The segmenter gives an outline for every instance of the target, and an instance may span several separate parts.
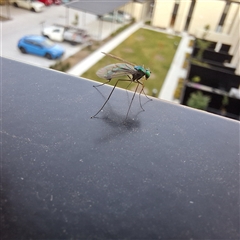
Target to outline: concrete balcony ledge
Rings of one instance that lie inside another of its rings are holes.
[[[1,196],[2,208],[2,239],[239,239],[239,122],[156,99],[148,102],[145,96],[140,96],[145,112],[140,109],[138,95],[135,99],[128,120],[124,121],[132,93],[119,89],[115,90],[110,100],[97,118],[89,118],[99,109],[111,90],[111,86],[103,86],[96,90],[93,86],[95,82],[54,71],[40,68],[2,58],[1,91],[2,95],[1,156],[2,192]]]

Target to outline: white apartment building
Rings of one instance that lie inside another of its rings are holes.
[[[240,61],[239,63],[240,54],[240,0],[155,0],[151,23],[153,27],[158,27],[164,29],[171,29],[176,32],[181,32],[185,31],[198,38],[202,38],[206,26],[210,26],[208,33],[205,38],[207,40],[217,42],[217,46],[215,50],[218,51],[220,45],[225,44],[230,45],[229,54],[233,56],[229,66],[236,68],[235,74],[240,75]]]

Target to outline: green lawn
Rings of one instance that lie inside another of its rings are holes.
[[[175,44],[180,42],[180,37],[171,36],[153,31],[144,29],[140,29],[132,35],[111,52],[111,54],[118,56],[128,61],[138,65],[142,65],[146,68],[149,68],[152,72],[150,77],[145,83],[145,92],[150,95],[152,94],[152,91],[155,87],[159,93],[168,70],[170,66],[176,50]],[[107,81],[96,76],[96,71],[101,68],[105,66],[119,61],[114,59],[110,57],[105,57],[101,60],[81,76],[83,77],[95,80],[101,82]],[[121,82],[117,86],[125,88],[128,84]],[[111,84],[115,84],[115,81],[111,79]],[[128,87],[130,90],[135,88]]]

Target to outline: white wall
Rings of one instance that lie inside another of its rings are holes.
[[[181,1],[179,7],[177,15],[174,26],[174,30],[178,32],[184,31],[184,28],[186,23],[187,17],[191,3],[191,0],[184,0],[186,1]]]
[[[152,25],[156,27],[164,28],[168,28],[171,20],[171,17],[175,1],[171,0],[167,1],[159,0],[154,2],[156,3],[155,4],[153,12]]]
[[[209,25],[211,31],[215,31],[217,27],[219,22],[226,3],[224,2],[226,1],[212,0],[208,1],[204,0],[198,0],[195,5],[191,21],[189,27],[188,31],[189,33],[194,35],[196,34],[198,30],[204,29],[205,25]]]
[[[198,38],[202,38],[205,31],[204,27],[208,25],[210,26],[210,30],[205,38],[207,40],[221,43],[231,45],[230,49],[229,54],[233,55],[233,60],[232,58],[231,64],[237,68],[236,73],[240,75],[240,65],[239,61],[240,55],[239,49],[240,35],[240,4],[235,3],[231,3],[228,13],[223,26],[220,32],[218,26],[226,4],[226,1],[214,0],[196,0],[196,2],[190,23],[188,30],[188,33],[193,35]],[[158,27],[166,29],[170,28],[171,20],[175,2],[175,0],[156,0],[155,2],[153,14],[152,19],[152,24],[154,27]],[[184,31],[184,29],[191,4],[192,0],[181,0],[173,29],[178,32]],[[240,3],[240,0],[234,0],[237,1]]]
[[[235,19],[240,13],[239,14],[240,9],[239,8],[239,4],[235,3],[232,3],[230,6],[227,16],[225,20],[224,25],[222,31],[222,32],[227,34],[229,33],[231,29],[232,23],[234,21],[234,17]]]
[[[147,2],[145,3],[131,2],[120,8],[119,9],[124,11],[128,13],[133,17],[134,17],[136,21],[139,21],[146,16],[146,14],[149,9],[149,3]]]

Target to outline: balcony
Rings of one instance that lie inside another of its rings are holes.
[[[183,105],[187,105],[187,103],[190,98],[192,93],[196,93],[198,91],[202,91],[203,95],[208,96],[210,100],[209,104],[206,109],[208,112],[221,115],[237,120],[239,120],[240,112],[239,106],[240,104],[240,99],[238,95],[240,83],[240,76],[235,74],[234,71],[237,69],[225,66],[226,61],[228,62],[231,60],[232,56],[227,53],[230,46],[223,44],[219,52],[215,52],[216,43],[210,42],[209,47],[202,52],[202,56],[198,55],[200,49],[195,46],[191,56],[192,58],[188,70],[188,75],[185,84],[185,88],[183,92],[181,102]],[[197,77],[198,81],[194,82]],[[236,92],[238,94],[231,94]]]

